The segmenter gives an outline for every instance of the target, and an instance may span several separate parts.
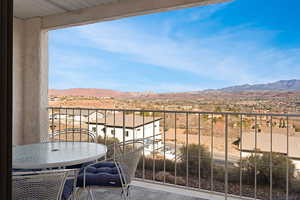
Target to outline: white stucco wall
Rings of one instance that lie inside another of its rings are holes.
[[[106,127],[106,136],[109,137],[114,137],[113,132],[114,130],[115,132],[115,136],[121,143],[123,140],[123,128],[115,127],[117,128],[111,127],[107,127],[103,125],[101,125],[89,124],[89,129],[92,133],[93,132],[95,131],[92,129],[96,129],[97,133],[97,136],[105,137],[105,133],[102,129]],[[128,132],[128,136],[125,135],[125,140],[126,141],[137,139],[143,139],[143,126],[139,127],[134,129],[135,130],[129,128],[125,128],[125,134]],[[156,134],[155,135],[160,133],[159,127],[160,125],[159,121],[157,121],[154,123],[155,127],[153,130],[153,123],[150,123],[145,125],[144,138],[151,137],[153,137],[153,134]],[[161,136],[156,136],[156,139],[161,139]]]
[[[147,155],[151,153],[153,149],[153,135],[156,135],[154,140],[161,140],[160,127],[160,123],[161,122],[157,121],[153,124],[153,123],[146,124],[144,127],[145,129],[143,134],[143,127],[143,126],[134,129],[125,128],[125,142],[126,141],[142,139],[144,134],[144,138],[149,138],[147,146],[145,153]],[[123,142],[123,128],[117,127],[116,128],[112,127],[106,127],[102,125],[89,124],[89,130],[92,132],[97,133],[96,135],[104,138],[105,137],[105,133],[103,129],[106,128],[106,137],[110,138],[114,138],[113,130],[114,132],[115,130],[115,138],[116,138],[121,142]],[[161,142],[155,142],[154,145],[154,149],[160,148],[162,144]],[[126,135],[127,131],[128,135]],[[152,126],[154,125],[155,127]],[[96,132],[95,131],[96,128]]]

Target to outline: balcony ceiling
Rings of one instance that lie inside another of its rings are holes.
[[[85,8],[87,8],[99,5],[113,2],[120,1],[121,0],[15,0],[14,7],[14,16],[18,18],[25,19],[36,17],[40,17],[45,16],[57,14],[73,11]]]

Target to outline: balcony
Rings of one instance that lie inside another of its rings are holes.
[[[147,146],[139,163],[134,184],[134,198],[139,199],[140,195],[148,199],[160,198],[165,195],[167,199],[271,199],[277,200],[282,199],[294,200],[300,198],[299,186],[300,182],[300,156],[299,151],[300,133],[296,132],[294,125],[299,123],[300,115],[284,114],[227,113],[175,111],[106,109],[94,108],[76,108],[48,107],[49,121],[48,137],[53,141],[86,141],[102,143],[107,145],[119,141],[142,140]],[[108,194],[107,199],[113,199],[112,194]]]
[[[158,12],[222,2],[227,0],[100,0],[90,1],[86,0],[84,4],[73,1],[53,1],[41,0],[37,6],[36,1],[28,0],[15,0],[15,9],[13,14],[12,7],[5,4],[10,1],[2,0],[1,6],[3,13],[1,26],[3,43],[1,63],[1,86],[3,93],[1,108],[1,130],[3,134],[1,141],[1,186],[0,193],[1,199],[10,199],[11,144],[17,145],[37,143],[50,139],[54,141],[87,141],[108,144],[112,138],[121,141],[140,139],[146,140],[148,148],[144,149],[144,155],[141,159],[134,183],[134,193],[135,199],[210,199],[282,199],[291,200],[300,198],[299,168],[299,135],[292,125],[299,122],[300,115],[272,114],[192,112],[147,110],[128,110],[73,108],[47,108],[48,98],[48,31],[55,29]],[[10,26],[13,20],[13,33]],[[111,195],[106,198],[115,199]],[[12,48],[13,56],[9,53]]]

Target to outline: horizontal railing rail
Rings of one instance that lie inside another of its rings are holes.
[[[142,109],[120,109],[100,108],[91,108],[73,107],[49,107],[46,109],[68,109],[73,110],[73,109],[77,110],[81,110],[100,111],[106,111],[125,112],[147,112],[166,113],[178,113],[185,114],[183,113],[194,114],[205,114],[212,115],[210,114],[229,115],[237,115],[256,116],[268,116],[287,117],[300,117],[300,114],[284,113],[264,113],[244,112],[217,112],[197,111],[192,111],[172,110],[162,110]]]
[[[300,168],[297,158],[299,153],[295,141],[300,140],[300,114],[280,113],[217,112],[187,111],[140,109],[117,109],[95,108],[61,107],[49,107],[49,138],[55,141],[60,141],[64,140],[96,142],[107,145],[119,142],[136,141],[142,141],[146,147],[143,151],[143,155],[138,167],[136,178],[140,180],[153,182],[223,195],[225,200],[229,197],[238,197],[242,199],[250,199],[287,200],[300,199]],[[86,138],[83,133],[88,133]]]

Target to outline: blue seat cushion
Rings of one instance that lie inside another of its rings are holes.
[[[121,187],[121,182],[120,177],[118,173],[118,170],[115,163],[113,162],[101,162],[93,165],[87,168],[86,167],[86,172],[85,177],[86,175],[86,186],[104,186],[117,187]],[[84,170],[82,169],[79,174],[78,176],[77,185],[79,187],[83,187],[84,177]]]
[[[61,199],[64,200],[68,200],[73,191],[74,187],[74,179],[69,179],[67,180],[66,180],[63,190]]]

